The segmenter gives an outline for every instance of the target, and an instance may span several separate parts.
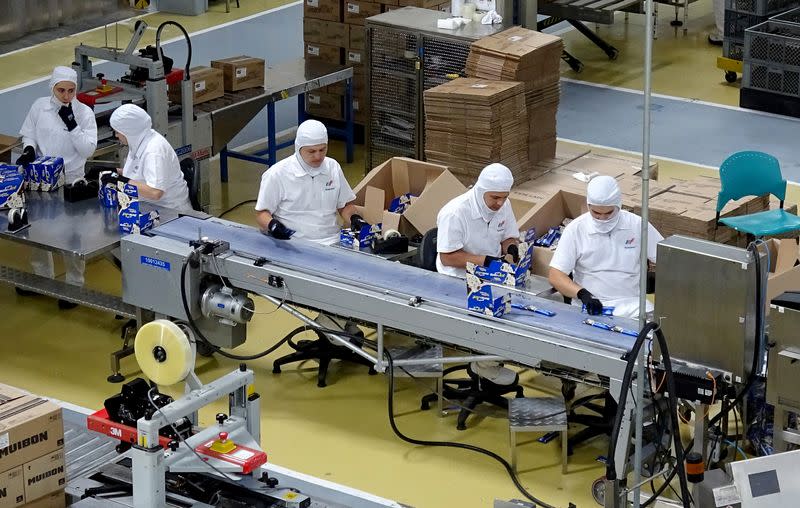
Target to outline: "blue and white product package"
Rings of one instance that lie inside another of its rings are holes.
[[[40,183],[36,168],[31,164],[26,164],[24,167],[24,173],[27,190],[39,190]]]
[[[517,264],[509,263],[502,260],[493,260],[488,267],[478,266],[474,266],[473,274],[481,279],[491,283],[515,287],[522,287],[526,282],[532,261],[533,245],[525,242],[521,242],[518,247],[521,254],[521,258]]]
[[[382,223],[372,225],[364,224],[357,233],[348,228],[344,228],[340,230],[340,245],[355,250],[362,250],[371,248],[373,240],[381,236]]]
[[[136,186],[129,183],[117,182],[117,197],[119,204],[119,232],[127,234],[137,234],[145,231],[155,226],[160,215],[155,211],[143,214],[140,209],[138,190]]]
[[[466,277],[467,291],[467,309],[471,311],[480,313],[488,316],[501,317],[511,309],[511,295],[509,291],[497,286],[487,283],[474,273],[476,265],[467,262],[467,273]]]
[[[25,181],[25,169],[21,166],[0,164],[0,209],[20,208],[24,207],[25,203],[24,187]]]
[[[415,195],[410,193],[406,193],[392,199],[387,210],[390,212],[400,214],[404,213],[407,207],[412,203],[412,199],[417,197],[419,197]]]
[[[30,172],[35,172],[38,182],[38,190],[48,192],[52,192],[56,190],[64,184],[65,175],[64,171],[64,162],[61,157],[43,156],[35,160],[30,164],[33,168]]]
[[[116,183],[102,184],[102,177],[106,174],[112,174],[111,170],[106,172],[100,172],[99,176],[100,184],[98,194],[98,198],[104,208],[112,208],[116,209],[118,206],[118,200],[117,196],[118,188]]]

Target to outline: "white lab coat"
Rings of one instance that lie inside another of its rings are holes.
[[[133,180],[142,181],[151,187],[165,192],[158,201],[151,201],[141,198],[142,201],[148,201],[160,206],[181,211],[188,211],[192,209],[188,192],[188,187],[180,169],[180,163],[174,150],[166,139],[154,130],[149,129],[135,148],[130,146],[122,175]]]
[[[58,112],[61,106],[55,104],[55,100],[52,96],[37,99],[32,105],[20,131],[25,146],[34,146],[38,155],[56,156],[64,158],[65,168],[65,183],[70,183],[84,176],[84,168],[86,161],[95,151],[97,144],[97,128],[94,113],[89,107],[73,98],[72,107],[77,126],[72,132],[68,131]]]
[[[591,215],[587,212],[567,225],[549,266],[555,268],[566,274],[572,273],[575,283],[585,288],[601,301],[603,305],[616,307],[613,315],[632,318],[638,317],[639,307],[640,256],[641,232],[641,217],[624,210],[620,210],[619,222],[610,233],[597,233]],[[649,224],[648,259],[652,262],[656,261],[657,244],[664,238],[653,226]],[[648,301],[647,308],[648,313],[652,310],[652,305]],[[580,301],[574,297],[573,303],[580,306]]]
[[[510,202],[506,201],[499,211],[494,214],[489,222],[485,220],[472,197],[474,190],[470,190],[448,202],[440,211],[437,217],[437,253],[448,253],[462,250],[470,254],[499,257],[502,252],[501,243],[506,239],[519,237],[519,232]],[[441,255],[437,254],[436,264],[438,272],[454,276],[465,277],[466,273],[464,269],[444,265],[441,261]]]
[[[339,164],[335,159],[326,157],[318,169],[310,173],[303,168],[297,159],[299,155],[295,154],[280,161],[263,173],[255,211],[268,211],[288,228],[296,231],[296,237],[328,244],[337,242],[340,228],[337,222],[337,211],[356,198]]]

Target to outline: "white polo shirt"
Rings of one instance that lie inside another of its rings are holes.
[[[268,211],[288,228],[296,231],[296,237],[327,243],[337,242],[340,228],[337,222],[337,211],[356,198],[348,183],[338,162],[327,156],[314,176],[301,167],[294,154],[280,161],[263,173],[255,210],[260,211]]]
[[[587,212],[567,225],[549,266],[566,274],[573,273],[573,280],[579,285],[585,288],[600,300],[604,306],[615,306],[615,315],[627,317],[638,317],[640,262],[641,217],[621,209],[618,225],[609,233],[599,233],[595,230],[591,215]],[[664,239],[653,226],[649,224],[648,259],[652,262],[656,262],[657,243]],[[572,303],[580,305],[580,301],[574,298]],[[652,310],[652,306],[648,301],[648,311]]]
[[[181,211],[188,211],[192,209],[188,191],[188,187],[180,168],[180,163],[174,149],[164,137],[154,130],[150,129],[142,139],[135,151],[130,150],[122,171],[122,175],[133,180],[143,181],[152,188],[163,191],[163,195],[159,200],[150,202],[154,204]],[[150,200],[139,198],[144,201]]]
[[[488,223],[483,218],[480,211],[470,198],[473,191],[470,190],[448,202],[440,211],[437,217],[438,234],[437,239],[437,253],[447,253],[463,250],[470,254],[499,257],[502,251],[501,243],[506,239],[519,237],[519,232],[510,202],[506,201],[501,208]],[[438,272],[459,277],[466,277],[465,270],[441,264],[441,254],[437,254],[436,264]]]

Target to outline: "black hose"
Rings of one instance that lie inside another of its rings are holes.
[[[160,38],[163,28],[168,25],[176,26],[183,34],[187,44],[187,58],[184,70],[184,79],[188,81],[190,78],[189,70],[190,72],[192,53],[192,47],[190,38],[184,27],[175,21],[168,20],[160,24],[156,32],[156,50],[157,58],[163,61],[163,53],[160,46]]]

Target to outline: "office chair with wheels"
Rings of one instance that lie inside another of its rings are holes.
[[[734,154],[727,158],[720,167],[721,190],[718,195],[716,210],[716,221],[745,234],[755,238],[771,235],[776,235],[800,230],[800,217],[783,210],[787,182],[782,176],[779,162],[776,158],[766,153],[754,151],[742,151]],[[729,201],[741,199],[746,196],[761,196],[771,194],[780,200],[780,207],[775,210],[768,210],[745,215],[720,218],[720,212]]]
[[[199,181],[195,161],[191,158],[186,158],[180,161],[180,166],[183,177],[187,184],[190,202],[193,209],[197,211],[201,211],[198,195],[199,195]]]
[[[461,401],[464,407],[460,410],[457,421],[457,430],[466,430],[466,421],[478,405],[485,402],[507,409],[509,400],[503,396],[513,392],[517,398],[523,397],[523,389],[519,384],[519,375],[513,372],[513,382],[501,384],[495,383],[476,374],[473,370],[471,364],[454,366],[444,370],[444,376],[465,369],[469,377],[465,379],[444,379],[442,383],[442,396],[447,399]],[[436,271],[438,228],[433,228],[424,234],[417,253],[417,266],[430,271]],[[426,410],[430,408],[430,404],[436,401],[440,395],[434,393],[424,395],[421,401],[421,409]]]

